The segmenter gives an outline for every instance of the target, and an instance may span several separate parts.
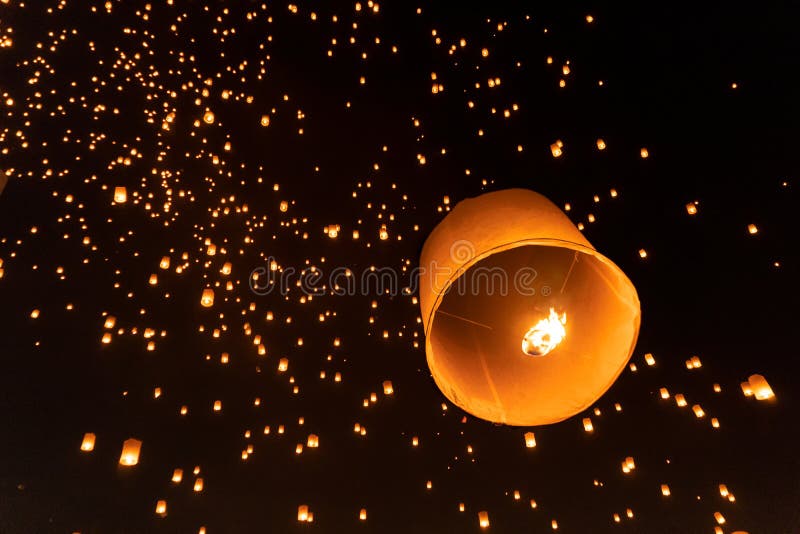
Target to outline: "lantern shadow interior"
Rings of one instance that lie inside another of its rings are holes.
[[[422,268],[439,259],[438,266],[449,264],[454,274],[445,282],[421,275],[421,296],[427,336],[426,351],[433,378],[444,394],[457,405],[480,418],[513,425],[534,425],[555,423],[586,409],[610,387],[624,368],[632,352],[639,331],[640,311],[636,290],[621,270],[608,259],[597,253],[563,213],[547,199],[529,190],[506,190],[461,202],[433,233],[423,249]],[[522,351],[522,338],[531,327],[551,313],[565,314],[565,338],[547,354],[535,357]],[[466,239],[473,248],[465,259],[454,253],[452,243]],[[447,255],[442,262],[435,248],[444,249]]]

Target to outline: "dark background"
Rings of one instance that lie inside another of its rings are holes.
[[[796,191],[798,134],[796,4],[686,3],[418,4],[386,3],[375,16],[349,2],[300,4],[294,15],[282,4],[239,3],[155,2],[144,22],[145,2],[114,3],[112,14],[83,2],[67,5],[14,1],[1,7],[2,27],[13,27],[14,46],[0,50],[1,88],[15,103],[3,109],[3,169],[14,169],[0,200],[0,359],[0,532],[195,532],[202,524],[211,532],[476,532],[478,510],[487,510],[496,532],[546,532],[555,518],[562,532],[712,532],[715,510],[725,514],[725,531],[800,532],[800,460],[798,456]],[[586,237],[629,275],[639,291],[644,319],[634,357],[639,372],[626,372],[599,401],[594,434],[584,434],[579,416],[536,430],[537,448],[524,448],[523,429],[493,425],[465,414],[444,399],[427,372],[418,309],[407,296],[325,296],[300,305],[299,295],[258,297],[247,289],[248,272],[273,256],[284,266],[398,267],[416,264],[424,238],[443,216],[440,205],[506,187],[528,187],[572,208],[572,220],[586,224]],[[216,282],[223,262],[233,262],[234,292],[218,288],[213,309],[199,307],[201,289]],[[738,384],[754,373],[764,374],[777,396],[772,403],[743,397]],[[117,463],[122,442],[131,436],[144,441],[139,466],[121,469]],[[661,386],[704,406],[705,420],[658,397]],[[217,75],[200,107],[180,85]],[[101,346],[104,311],[128,332]],[[168,187],[192,191],[157,219]],[[149,353],[140,332],[147,326],[169,332]],[[107,165],[133,146],[144,155],[127,168]],[[264,337],[269,356],[258,358],[243,323]],[[114,207],[109,201],[115,185],[128,186],[129,203]],[[170,133],[160,130],[165,100],[178,117]],[[222,89],[254,95],[253,104],[220,99]],[[209,210],[244,203],[249,211],[213,218]],[[320,435],[320,448],[294,455],[309,433]],[[207,106],[217,115],[214,126],[191,127]],[[128,69],[111,67],[121,53],[143,55]],[[78,451],[84,432],[98,435],[94,453]],[[206,236],[229,253],[208,258],[202,245]],[[193,466],[200,465],[206,489],[192,493]],[[299,504],[310,505],[314,524],[295,521]],[[151,211],[133,202],[133,191],[153,195]],[[623,476],[619,463],[628,455],[636,459],[636,471]],[[340,238],[331,241],[321,230],[327,224],[341,224]],[[704,367],[687,372],[683,361],[699,354]],[[548,145],[563,139],[565,155],[554,160]],[[249,62],[245,81],[225,68]],[[268,56],[266,78],[256,81],[254,68]],[[563,90],[557,86],[566,59],[572,71]],[[396,394],[384,399],[380,382],[391,378]],[[157,499],[169,502],[165,519],[153,514]],[[720,482],[737,496],[734,504],[719,497]],[[270,128],[260,128],[258,118],[275,107]],[[185,250],[189,266],[181,276],[173,271]],[[188,14],[177,35],[169,30],[180,12]],[[451,56],[446,50],[463,36],[469,44]],[[194,55],[199,78],[177,52]],[[379,242],[378,229],[385,221],[393,238]],[[185,470],[181,485],[169,483],[175,467]],[[431,95],[431,71],[446,91]],[[290,358],[289,373],[275,371],[280,357]],[[173,270],[157,269],[163,255],[171,255]],[[251,231],[247,220],[264,216],[265,226]],[[369,392],[378,392],[379,403],[362,409]],[[90,132],[107,136],[89,152]],[[514,102],[521,108],[505,121],[501,113]],[[223,324],[229,329],[217,340],[207,332]],[[689,217],[684,204],[697,200],[699,213]],[[53,53],[48,46],[63,31],[68,34]],[[654,352],[657,366],[645,366],[643,353]],[[503,85],[488,90],[485,79],[497,76]],[[250,443],[256,450],[246,462],[239,455]],[[352,432],[356,421],[368,429],[365,438]],[[295,201],[286,214],[277,210],[281,200]],[[219,154],[225,166],[213,166],[208,151]],[[673,496],[662,498],[661,483],[669,483]],[[221,415],[210,410],[217,398],[224,402]],[[599,136],[609,145],[603,153],[594,148]],[[231,353],[231,364],[219,365],[221,352]],[[246,11],[259,11],[258,20],[246,23]],[[158,287],[146,284],[151,273],[159,273]],[[143,49],[144,31],[156,36]],[[95,252],[80,242],[90,235]],[[220,42],[224,28],[238,29]],[[301,389],[294,396],[289,374]],[[336,312],[321,324],[318,314]]]

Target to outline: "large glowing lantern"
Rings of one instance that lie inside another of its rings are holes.
[[[641,313],[636,289],[622,271],[593,247],[558,207],[538,193],[520,188],[489,193],[460,202],[432,232],[422,248],[419,285],[421,310],[426,336],[427,361],[436,384],[450,401],[477,417],[494,422],[523,426],[555,423],[587,409],[613,384],[628,362],[637,340]]]

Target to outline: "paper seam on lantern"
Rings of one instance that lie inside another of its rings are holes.
[[[497,391],[494,381],[491,376],[490,372],[486,363],[483,351],[479,351],[479,356],[484,375],[496,404],[499,408],[500,412],[500,417],[504,422],[506,418],[506,411],[503,406],[501,399]],[[473,338],[474,336],[474,330],[473,332]]]

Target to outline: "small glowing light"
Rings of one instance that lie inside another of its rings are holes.
[[[551,307],[548,317],[540,320],[524,335],[521,346],[524,353],[530,356],[544,356],[551,352],[566,336],[566,331],[564,326],[566,323],[566,312],[559,314]]]

